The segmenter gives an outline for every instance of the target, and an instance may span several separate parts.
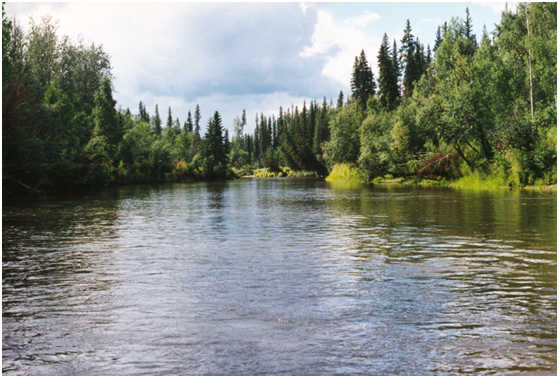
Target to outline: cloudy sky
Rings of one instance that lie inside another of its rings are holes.
[[[114,79],[115,96],[119,107],[129,107],[134,114],[141,99],[152,114],[156,103],[165,120],[168,106],[172,107],[174,116],[183,122],[189,109],[193,110],[197,102],[201,107],[204,127],[209,116],[217,109],[222,113],[225,126],[231,129],[233,118],[247,109],[249,123],[247,129],[253,130],[255,114],[261,112],[270,114],[279,108],[314,98],[320,100],[324,96],[335,101],[340,89],[347,93],[354,58],[363,48],[376,75],[376,57],[383,33],[400,41],[406,18],[410,20],[413,32],[424,43],[432,46],[437,26],[455,16],[463,17],[469,6],[477,36],[481,35],[483,24],[492,32],[505,3],[213,3],[209,4],[176,2],[164,3],[96,2],[98,3],[7,3],[7,12],[26,30],[30,17],[37,21],[47,14],[58,23],[59,34],[102,45],[111,57]]]

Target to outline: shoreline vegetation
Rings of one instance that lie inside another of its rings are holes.
[[[118,185],[221,180],[243,177],[325,178],[328,182],[346,185],[369,184],[452,188],[474,190],[523,190],[557,192],[557,20],[556,3],[520,3],[516,8],[505,10],[494,30],[477,37],[473,32],[473,21],[467,7],[464,18],[454,17],[436,28],[434,46],[424,44],[414,35],[410,20],[406,21],[400,42],[384,34],[377,56],[378,78],[374,74],[364,50],[355,59],[350,83],[351,93],[339,92],[337,101],[312,99],[296,106],[280,107],[277,113],[256,115],[253,132],[249,132],[246,110],[233,120],[230,135],[218,110],[203,123],[199,104],[192,109],[168,109],[162,118],[157,103],[151,113],[141,100],[136,111],[119,107],[113,97],[113,79],[109,57],[98,44],[85,45],[57,35],[55,23],[48,19],[32,24],[26,33],[2,9],[3,157],[2,184],[4,197],[39,194]],[[178,113],[187,115],[181,123]]]
[[[392,186],[401,187],[422,187],[427,188],[431,187],[448,188],[471,191],[505,191],[520,190],[544,193],[557,193],[557,184],[545,185],[541,182],[531,185],[520,186],[518,185],[511,185],[511,181],[497,177],[476,173],[465,176],[453,181],[449,181],[441,177],[433,179],[421,178],[417,176],[405,177],[394,177],[388,174],[384,176],[368,179],[364,173],[360,172],[358,168],[344,164],[333,167],[332,174],[324,179],[329,183],[345,185],[368,185],[388,187]]]

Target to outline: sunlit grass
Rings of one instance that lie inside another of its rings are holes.
[[[557,185],[555,184],[553,185],[529,185],[522,188],[524,190],[532,192],[541,193],[552,193],[557,192]]]
[[[260,178],[270,178],[277,177],[276,173],[272,171],[267,168],[262,168],[258,169],[255,169],[253,175],[253,177]]]
[[[451,188],[475,191],[498,191],[509,190],[513,188],[518,188],[518,186],[514,185],[514,181],[508,176],[501,174],[485,174],[475,171],[449,184]]]
[[[342,183],[354,185],[355,184],[360,184],[367,183],[367,177],[357,168],[347,163],[334,165],[330,173],[326,178],[326,181],[332,183]]]

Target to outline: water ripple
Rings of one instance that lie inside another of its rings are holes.
[[[3,373],[9,375],[138,375],[310,375],[555,374],[556,368],[556,196],[471,194],[442,190],[406,190],[337,189],[320,182],[279,180],[240,180],[226,183],[128,187],[80,198],[5,205],[3,216]]]

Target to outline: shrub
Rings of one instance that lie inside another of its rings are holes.
[[[352,165],[347,163],[334,165],[330,173],[326,179],[327,182],[334,182],[338,181],[352,183],[367,183],[368,181],[367,177],[361,170],[356,167]]]

